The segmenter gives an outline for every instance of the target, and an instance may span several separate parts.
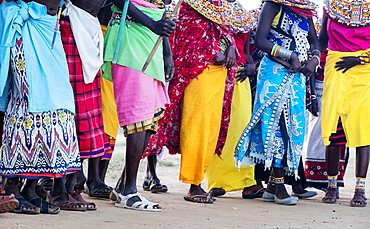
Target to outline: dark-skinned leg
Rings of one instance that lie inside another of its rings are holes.
[[[103,184],[103,183],[100,178],[99,173],[99,166],[101,159],[100,157],[95,157],[97,158],[89,158],[88,161],[88,175],[86,183],[89,188],[90,191],[94,189],[96,187]]]
[[[153,179],[158,179],[156,171],[157,159],[157,155],[149,155],[147,158],[147,163],[148,161],[147,168],[147,173],[146,178]]]
[[[332,177],[338,175],[339,166],[340,152],[341,146],[330,145],[326,147],[326,165],[327,175]],[[322,201],[325,203],[335,203],[337,198],[337,187],[329,187],[330,186],[329,184],[326,194]]]
[[[25,199],[29,201],[34,198],[37,197],[38,197],[35,191],[36,190],[36,186],[38,181],[38,179],[27,179],[25,183],[25,185],[22,190],[21,194]]]
[[[350,202],[351,207],[365,207],[367,203],[366,204],[365,189],[365,185],[368,168],[369,162],[369,158],[370,154],[369,152],[370,148],[369,146],[366,146],[362,147],[357,147],[356,150],[356,182],[355,193],[353,198]]]
[[[68,194],[66,187],[65,180],[67,179],[63,177],[61,178],[55,178],[54,180],[54,184],[51,192],[51,196],[54,197],[58,197],[55,202],[57,203],[63,201],[67,200],[69,199]]]
[[[290,197],[290,195],[288,194],[284,184],[277,184],[276,182],[275,187],[275,194],[278,199],[284,199]],[[275,179],[280,178],[284,178],[284,170],[285,169],[281,168],[274,167],[272,168]]]
[[[100,160],[99,165],[99,177],[102,182],[105,183],[105,179],[107,170],[109,165],[110,160]]]
[[[136,186],[138,167],[143,153],[146,148],[152,133],[149,129],[145,131],[143,131],[127,135],[126,158],[124,178],[123,183],[124,187],[120,194],[125,196],[129,194],[137,193],[137,186]],[[135,202],[140,201],[139,197],[134,197],[127,200],[127,205],[132,206]]]
[[[25,185],[22,190],[21,195],[28,201],[32,202],[31,200],[38,197],[36,191],[38,180],[39,179],[27,179],[27,182],[26,180]],[[57,206],[53,205],[49,205],[49,214],[60,209]],[[41,206],[37,204],[36,206],[40,208],[41,208]]]
[[[84,186],[86,182],[86,177],[83,171],[84,171],[83,168],[83,163],[84,159],[81,159],[81,170],[77,172],[76,173],[76,181],[75,186],[74,188],[82,190],[84,189]]]
[[[19,178],[8,178],[7,180],[4,188],[6,195],[14,194],[16,198],[18,198],[22,197],[21,193],[20,192],[18,184],[19,180]],[[40,208],[37,207],[33,205],[26,205],[26,204],[22,206],[22,209],[27,211],[40,211]],[[37,180],[36,183],[37,185]]]

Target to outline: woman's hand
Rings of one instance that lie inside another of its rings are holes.
[[[173,78],[174,74],[174,64],[172,58],[172,56],[168,56],[163,58],[164,62],[165,74],[165,78],[166,82],[170,81]]]
[[[318,117],[319,108],[318,107],[318,102],[316,98],[317,97],[311,97],[311,103],[308,108],[308,109],[311,113],[313,115],[316,117]]]
[[[295,73],[299,71],[301,67],[301,63],[298,58],[297,54],[293,52],[290,57],[291,67],[290,72]]]
[[[236,51],[234,46],[230,45],[229,45],[225,52],[226,58],[225,63],[225,67],[229,69],[230,68],[234,66],[236,62]]]
[[[221,65],[225,64],[226,60],[226,58],[223,52],[221,51],[217,51],[216,53],[216,57],[214,57],[213,62],[216,65]]]
[[[344,73],[353,67],[360,64],[360,59],[358,57],[352,56],[348,56],[350,57],[341,57],[342,60],[337,62],[336,63],[334,69],[335,67],[336,71],[342,71],[342,73]]]
[[[255,74],[256,69],[254,64],[245,64],[242,69],[237,72],[236,79],[237,82],[241,82],[245,81],[246,78],[251,75]]]
[[[303,65],[304,67],[299,71],[302,73],[306,76],[310,76],[311,75],[315,72],[316,68],[318,65],[319,64],[317,58],[313,58],[309,60],[308,60],[303,63],[305,65]]]

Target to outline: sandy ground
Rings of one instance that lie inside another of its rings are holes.
[[[79,212],[63,211],[57,215],[23,215],[10,213],[0,214],[0,229],[47,228],[83,228],[206,228],[339,228],[370,228],[370,206],[363,208],[353,208],[349,206],[349,202],[352,197],[354,182],[354,156],[352,152],[346,176],[346,187],[340,190],[340,198],[337,204],[323,204],[321,200],[325,194],[320,191],[318,195],[312,199],[302,200],[295,206],[283,206],[272,203],[264,203],[261,199],[245,200],[241,198],[241,192],[228,193],[223,197],[217,198],[216,202],[210,205],[187,202],[183,200],[183,195],[187,192],[188,186],[178,181],[179,161],[180,157],[164,154],[162,161],[158,168],[158,173],[162,182],[169,187],[169,192],[164,194],[154,194],[142,190],[141,186],[145,173],[146,159],[141,164],[138,178],[139,190],[147,199],[161,203],[163,212],[142,212],[114,207],[110,200],[94,199],[84,195],[87,201],[94,201],[98,207],[98,211],[86,212]],[[106,182],[113,187],[120,172],[123,158],[125,144],[123,139],[119,139],[116,153],[111,163],[111,168]]]

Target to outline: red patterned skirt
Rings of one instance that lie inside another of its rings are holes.
[[[74,92],[76,114],[75,116],[76,127],[81,159],[90,158],[103,156],[105,150],[110,150],[110,144],[104,132],[104,129],[102,115],[102,105],[100,79],[100,75],[99,71],[93,83],[85,84],[83,75],[82,64],[76,44],[73,35],[68,17],[62,17],[60,23],[60,30],[64,49],[66,53],[70,77],[70,82]]]

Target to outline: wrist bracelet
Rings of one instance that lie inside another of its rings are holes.
[[[320,65],[320,57],[316,55],[315,55],[311,58],[316,58],[318,62],[317,66]]]
[[[287,59],[289,60],[293,51],[286,49],[282,47],[280,47],[280,49],[278,51],[277,56],[281,58]]]
[[[313,56],[317,56],[320,57],[321,56],[321,52],[317,49],[313,49],[315,50],[312,50],[312,54]]]
[[[272,49],[271,51],[271,55],[275,57],[277,57],[277,55],[279,51],[279,49],[282,47],[280,46],[276,44],[275,44]]]
[[[370,63],[370,52],[366,52],[368,53],[364,53],[358,56],[359,60],[360,60],[360,64],[363,65],[367,63]]]

